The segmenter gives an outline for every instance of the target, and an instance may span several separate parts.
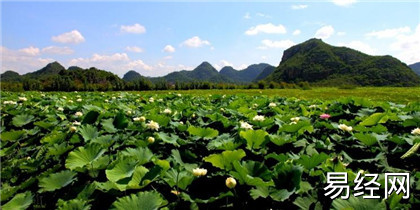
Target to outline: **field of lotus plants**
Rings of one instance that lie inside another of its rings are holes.
[[[1,151],[1,205],[2,210],[15,209],[239,209],[420,209],[420,156],[417,150],[420,145],[420,102],[397,104],[389,102],[374,102],[364,98],[345,98],[333,100],[303,100],[262,95],[251,96],[243,94],[227,95],[132,92],[70,92],[31,92],[19,93],[1,92]],[[331,172],[345,174],[346,182],[336,189],[349,190],[347,198],[344,191],[333,200],[328,192]],[[386,173],[408,174],[406,188],[386,189],[405,180],[388,179]],[[363,195],[377,196],[370,199]],[[362,175],[366,178],[361,185]]]

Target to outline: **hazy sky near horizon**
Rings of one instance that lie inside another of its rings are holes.
[[[319,38],[332,45],[350,47],[371,55],[391,55],[408,64],[420,62],[420,1],[389,2],[345,0],[317,1],[289,1],[257,3],[253,2],[163,2],[133,1],[125,2],[99,1],[81,2],[21,2],[1,1],[1,72],[11,69],[22,74],[40,69],[52,61],[57,61],[66,66],[95,67],[110,71],[121,76],[129,70],[134,70],[146,76],[161,76],[173,71],[190,70],[204,61],[208,61],[218,70],[227,65],[240,70],[251,64],[266,63],[277,66],[285,49],[314,37]]]

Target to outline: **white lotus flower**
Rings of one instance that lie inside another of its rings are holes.
[[[134,119],[133,117],[133,121],[140,121],[140,118],[139,117],[135,117]]]
[[[132,113],[129,109],[127,112],[128,115],[131,115]]]
[[[82,100],[83,99],[79,98],[75,101],[80,102],[82,102]]]
[[[173,112],[169,109],[166,109],[162,112],[165,114],[171,114]]]
[[[57,110],[60,111],[64,111],[64,110],[62,107],[58,107]]]
[[[277,106],[276,103],[271,102],[271,104],[270,102],[268,106],[271,107],[276,107]]]
[[[73,100],[68,100],[69,103],[73,103]]]
[[[27,101],[27,98],[25,97],[19,97],[19,99],[18,97],[19,101],[23,101],[23,102]]]
[[[154,98],[152,97],[150,97],[149,100],[150,103],[153,103],[154,102]]]
[[[249,130],[248,129],[252,130],[252,128],[253,130],[252,125],[248,124],[250,123],[244,122],[241,121],[240,123],[240,127],[243,129]]]
[[[178,98],[179,97],[183,96],[181,94],[177,94]]]
[[[310,109],[315,108],[317,108],[317,105],[310,105],[309,107]]]
[[[150,122],[146,124],[146,125],[148,129],[158,131],[159,127],[159,124],[158,123],[153,121],[152,119]]]
[[[80,122],[76,121],[75,120],[72,124],[76,126],[80,126],[82,124]]]
[[[63,99],[67,99],[67,97],[66,96],[62,96]]]
[[[416,135],[420,135],[420,128],[417,128],[412,130],[411,134]]]
[[[79,117],[83,115],[83,113],[81,112],[77,112],[76,111],[75,116]]]
[[[290,119],[292,122],[296,122],[297,123],[300,119],[300,117],[294,117]]]
[[[344,124],[341,124],[337,127],[340,129],[344,131],[350,132],[354,129],[350,126],[348,126]]]
[[[114,96],[110,99],[115,100],[117,98]]]
[[[18,103],[14,101],[4,101],[3,104],[8,104],[15,105]]]
[[[105,99],[104,102],[108,103],[110,101],[107,99]]]
[[[201,168],[196,168],[194,169],[193,170],[193,175],[198,177],[201,176],[205,176],[207,173],[207,169]]]
[[[252,119],[255,121],[264,121],[265,119],[265,117],[261,115],[257,115]]]

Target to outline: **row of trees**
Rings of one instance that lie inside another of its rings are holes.
[[[257,83],[253,83],[246,85],[241,85],[222,83],[200,82],[192,82],[182,83],[178,82],[174,83],[169,83],[164,80],[155,81],[152,83],[151,81],[144,78],[130,82],[126,82],[122,80],[117,82],[104,81],[97,83],[91,83],[87,80],[83,81],[78,80],[74,81],[67,77],[57,77],[49,80],[41,81],[33,79],[28,79],[21,82],[1,82],[1,90],[6,91],[106,91],[135,90],[181,90],[204,89],[290,89],[295,88],[310,89],[309,83],[305,82],[301,82],[297,84],[281,82],[282,83],[270,82],[265,82],[261,81]]]

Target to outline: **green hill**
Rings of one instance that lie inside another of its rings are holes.
[[[124,74],[124,75],[122,79],[127,82],[130,82],[144,78],[143,77],[143,76],[137,72],[133,70],[131,70]]]
[[[9,71],[6,71],[2,74],[0,76],[2,82],[18,82],[22,80],[23,79],[21,75],[18,73],[11,70],[7,70]]]
[[[420,75],[420,62],[415,63],[408,66],[418,75]]]
[[[332,46],[319,39],[310,39],[310,40],[294,46],[284,51],[280,65],[275,70],[266,80],[280,82],[298,82],[305,81],[321,85],[334,86],[334,85],[351,84],[365,86],[413,86],[420,85],[420,77],[413,72],[408,66],[397,59],[390,56],[371,56],[349,48]]]
[[[48,65],[41,69],[37,71],[25,74],[24,76],[30,78],[37,79],[41,79],[55,75],[57,75],[62,71],[66,69],[59,63],[57,62],[51,62],[53,63],[49,63]]]
[[[264,79],[269,76],[273,71],[274,73],[275,67],[270,65],[271,66],[268,66],[262,70],[262,72],[252,81],[259,81]]]
[[[261,63],[259,64],[253,64],[242,70],[236,70],[229,66],[224,67],[220,70],[219,74],[224,76],[237,83],[247,83],[251,82],[256,79],[257,76],[262,73],[262,72],[266,67],[270,66],[269,64]]]
[[[224,76],[219,74],[219,73],[211,64],[207,62],[203,62],[193,70],[191,71],[186,71],[186,70],[175,72],[170,73],[167,75],[163,77],[166,81],[172,83],[181,82],[195,82],[200,81],[204,82],[225,83],[232,83],[233,81],[227,77]]]

